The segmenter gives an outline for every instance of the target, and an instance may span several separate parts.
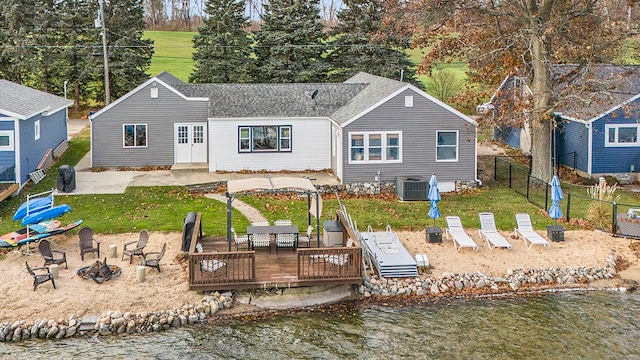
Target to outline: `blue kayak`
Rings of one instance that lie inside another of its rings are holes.
[[[60,205],[46,209],[37,213],[30,215],[24,217],[21,222],[22,226],[40,223],[40,222],[58,217],[66,213],[71,211],[71,209],[68,205],[64,204]]]
[[[16,211],[13,216],[13,220],[20,220],[24,218],[27,214],[27,209],[29,212],[29,214],[33,214],[51,207],[53,202],[53,196],[51,195],[46,197],[36,198],[24,202]]]

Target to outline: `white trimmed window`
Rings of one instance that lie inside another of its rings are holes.
[[[147,147],[147,124],[123,124],[123,147],[127,148],[138,147]]]
[[[291,126],[243,126],[239,127],[238,138],[238,145],[239,152],[292,152],[292,141]]]
[[[35,140],[38,140],[40,137],[40,120],[36,120],[34,123],[34,130]]]
[[[13,131],[9,130],[5,130],[7,131],[0,131],[0,151],[14,151],[14,135]]]
[[[437,131],[436,134],[437,143],[436,144],[436,161],[441,162],[454,162],[458,161],[458,131]]]
[[[640,142],[638,140],[638,135],[640,131],[640,124],[617,124],[615,125],[605,125],[605,132],[606,136],[605,141],[605,147],[623,147],[640,146]]]
[[[398,163],[402,162],[401,155],[401,146],[402,132],[355,132],[349,134],[349,163]]]

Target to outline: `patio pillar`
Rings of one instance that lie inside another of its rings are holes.
[[[232,201],[233,199],[231,195],[232,194],[226,193],[227,199],[227,233],[228,251],[230,252],[232,251],[231,240],[231,233],[232,211]]]

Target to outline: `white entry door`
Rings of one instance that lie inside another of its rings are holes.
[[[175,125],[175,163],[203,163],[207,162],[206,124],[198,123],[179,123]]]

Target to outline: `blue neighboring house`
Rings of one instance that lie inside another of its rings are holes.
[[[554,87],[554,98],[561,100],[560,105],[554,111],[557,126],[554,132],[554,164],[563,165],[574,169],[583,176],[595,177],[609,175],[631,181],[637,180],[635,173],[640,171],[640,65],[597,65],[587,69],[579,69],[574,65],[554,65],[552,76],[558,80],[562,77],[571,79]],[[500,116],[500,109],[504,109],[511,99],[521,99],[531,95],[526,80],[510,75],[503,82],[496,93],[489,102],[477,107],[478,112]],[[525,120],[525,126],[504,126],[494,129],[494,139],[519,149],[526,153],[530,151],[532,139],[530,128]]]
[[[5,80],[0,80],[0,182],[6,184],[17,184],[20,190],[30,178],[29,174],[37,170],[56,149],[67,141],[67,128],[68,108],[73,102],[61,97],[37,90]]]

